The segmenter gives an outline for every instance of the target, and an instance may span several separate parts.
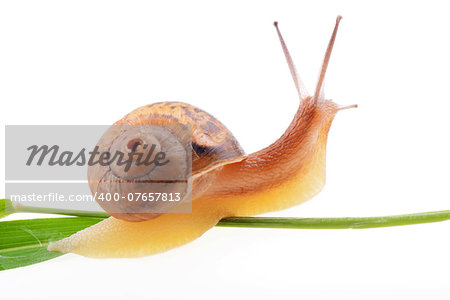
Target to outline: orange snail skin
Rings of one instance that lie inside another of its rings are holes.
[[[210,142],[209,135],[220,134],[220,147],[214,147],[217,151],[202,157],[193,152],[192,185],[192,213],[166,213],[153,215],[145,219],[142,215],[124,214],[109,218],[59,241],[50,243],[47,250],[78,254],[90,257],[140,257],[165,251],[192,241],[214,226],[223,218],[234,216],[249,216],[287,208],[302,203],[320,192],[325,183],[325,165],[327,137],[332,121],[339,110],[356,106],[341,107],[329,100],[325,100],[323,93],[323,82],[341,17],[339,15],[327,49],[314,95],[309,96],[300,79],[276,23],[277,32],[301,101],[298,109],[289,127],[279,139],[269,146],[246,156],[232,135],[221,123],[205,112],[187,104],[166,102],[142,107],[125,116],[119,123],[135,124],[153,119],[164,124],[173,124],[175,118],[179,123],[192,125],[194,141],[203,144]],[[210,122],[210,128],[193,123],[197,119],[198,123]]]

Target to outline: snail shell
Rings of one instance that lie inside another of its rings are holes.
[[[109,153],[109,157],[121,154],[133,161],[127,169],[127,164],[119,164],[118,159],[108,164],[92,164],[88,170],[88,178],[91,191],[102,208],[111,215],[117,218],[128,221],[142,221],[151,219],[169,211],[181,202],[198,197],[208,188],[214,178],[214,173],[206,171],[214,167],[219,167],[223,163],[243,157],[244,152],[239,144],[230,131],[219,121],[211,115],[200,109],[188,104],[179,102],[161,102],[138,108],[117,122],[106,131],[97,144],[99,153]],[[156,192],[181,195],[181,201],[150,201],[137,195]],[[192,190],[193,177],[197,185],[192,195]],[[149,164],[142,163],[143,158],[148,158],[146,162],[156,162]],[[110,197],[108,202],[104,196]],[[137,160],[140,153],[141,161]]]

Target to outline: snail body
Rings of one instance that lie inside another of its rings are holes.
[[[325,185],[325,157],[328,132],[336,113],[343,108],[324,98],[323,84],[332,49],[341,17],[339,15],[327,49],[314,95],[310,96],[300,80],[276,23],[277,32],[300,98],[300,104],[290,125],[283,135],[271,145],[257,152],[245,155],[238,142],[223,124],[205,112],[188,104],[165,102],[142,107],[127,115],[116,124],[138,125],[143,124],[164,125],[179,124],[192,126],[192,140],[186,149],[191,149],[192,173],[190,180],[192,191],[192,213],[163,213],[142,215],[127,211],[123,214],[112,214],[113,216],[65,239],[50,244],[48,249],[52,251],[71,252],[92,257],[134,257],[148,255],[164,251],[181,245],[193,240],[215,225],[222,218],[233,216],[248,216],[286,208],[302,203],[317,194]],[[91,185],[91,190],[96,190],[99,186]]]

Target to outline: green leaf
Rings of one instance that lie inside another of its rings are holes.
[[[50,242],[62,239],[73,234],[104,219],[102,218],[82,217],[67,217],[63,218],[51,218],[8,221],[0,222],[0,270],[5,270],[30,265],[51,259],[61,255],[63,253],[47,251],[47,247]]]
[[[7,199],[0,199],[0,218],[1,218],[5,217],[14,212],[14,208],[11,200]]]
[[[370,217],[355,217],[333,218],[294,218],[286,217],[282,218],[272,217],[230,217],[221,220],[216,226],[225,227],[265,228],[298,229],[364,229],[385,227],[402,226],[420,224],[439,222],[443,221],[450,220],[450,210],[439,211],[399,215]]]
[[[48,242],[59,240],[90,226],[95,224],[104,219],[107,215],[103,213],[79,211],[64,211],[56,209],[48,209],[24,207],[16,207],[16,211],[49,213],[78,215],[78,217],[71,217],[40,219],[9,221],[0,222],[0,271],[29,265],[43,261],[62,255],[58,252],[50,252],[46,250]],[[450,210],[389,216],[371,217],[327,218],[277,218],[255,217],[234,217],[223,219],[215,226],[229,227],[303,229],[360,229],[409,225],[444,221],[450,219]],[[2,202],[6,206],[8,202]]]

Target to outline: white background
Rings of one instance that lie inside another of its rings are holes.
[[[281,135],[293,117],[298,101],[272,22],[278,20],[300,74],[312,92],[321,61],[337,15],[344,15],[326,81],[326,96],[341,104],[358,104],[360,108],[339,113],[330,131],[327,161],[327,184],[322,193],[303,205],[267,215],[304,217],[373,216],[450,209],[449,174],[450,165],[449,120],[450,20],[445,2],[425,1],[351,1],[226,1],[222,2],[142,1],[2,1],[0,7],[0,91],[2,124],[110,124],[137,107],[161,100],[181,100],[203,108],[227,125],[249,153],[268,145]],[[122,298],[127,297],[166,299],[274,299],[297,299],[301,295],[311,299],[332,298],[341,299],[379,298],[412,299],[447,299],[450,295],[449,222],[404,227],[361,230],[289,230],[214,228],[192,243],[159,255],[137,259],[90,259],[70,254],[44,263],[0,273],[0,299]],[[8,219],[37,217],[33,215],[14,215]]]

